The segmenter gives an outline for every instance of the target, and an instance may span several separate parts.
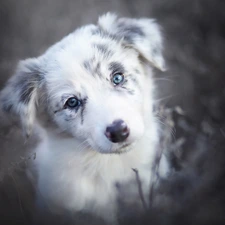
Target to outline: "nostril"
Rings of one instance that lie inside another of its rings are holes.
[[[110,132],[106,130],[105,134],[108,139],[111,139],[111,133]]]
[[[123,128],[122,133],[127,133],[128,131],[128,127],[127,126]]]
[[[115,143],[124,141],[129,135],[129,129],[126,123],[122,120],[115,120],[111,125],[106,128],[105,134],[106,136],[110,141]]]

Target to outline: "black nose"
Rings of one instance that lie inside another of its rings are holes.
[[[128,128],[126,123],[122,120],[115,120],[112,124],[107,127],[105,133],[106,136],[110,141],[115,143],[122,142],[129,136],[129,128]]]

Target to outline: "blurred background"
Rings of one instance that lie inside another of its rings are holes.
[[[132,221],[126,220],[123,224],[225,224],[225,190],[225,89],[225,1],[221,0],[116,0],[109,1],[97,0],[47,0],[43,1],[19,0],[0,0],[0,89],[4,86],[5,82],[12,74],[19,60],[40,55],[50,46],[80,26],[91,23],[96,23],[99,15],[109,11],[114,12],[123,17],[155,17],[163,29],[165,44],[165,57],[167,64],[168,70],[163,73],[156,71],[155,81],[157,85],[159,104],[166,106],[158,111],[158,115],[165,127],[162,139],[169,149],[173,172],[169,178],[161,182],[160,189],[155,192],[155,199],[156,205],[141,217],[137,215]],[[1,115],[0,122],[0,224],[32,224],[33,194],[32,185],[25,179],[24,172],[27,158],[24,158],[29,149],[33,148],[36,142],[35,134],[25,143],[20,129]],[[60,220],[52,215],[51,222],[58,225]],[[74,224],[90,224],[90,221],[82,221]]]

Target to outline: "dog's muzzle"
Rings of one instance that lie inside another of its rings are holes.
[[[130,132],[128,127],[126,123],[122,120],[115,120],[113,123],[106,128],[105,135],[111,142],[116,143],[122,142],[126,140],[129,135]]]

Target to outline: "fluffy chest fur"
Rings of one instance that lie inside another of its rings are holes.
[[[83,143],[79,143],[70,138],[60,138],[56,136],[46,136],[36,151],[36,164],[39,174],[38,191],[45,197],[52,211],[60,211],[64,209],[75,211],[81,211],[90,212],[112,222],[116,216],[119,193],[117,186],[124,185],[123,188],[126,188],[126,195],[129,201],[141,205],[138,189],[138,184],[133,169],[137,169],[142,183],[142,189],[146,201],[148,201],[149,188],[151,176],[151,166],[155,158],[156,153],[155,149],[157,142],[156,127],[152,126],[146,133],[132,148],[132,150],[122,154],[100,154]],[[163,162],[160,169],[160,174],[165,175],[167,171],[167,164]]]

